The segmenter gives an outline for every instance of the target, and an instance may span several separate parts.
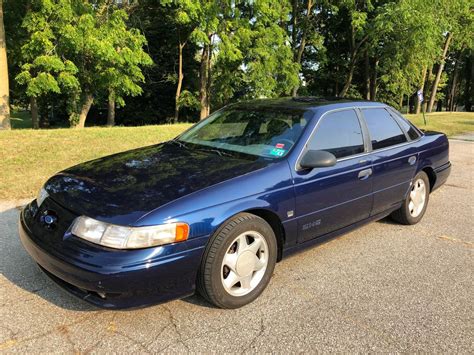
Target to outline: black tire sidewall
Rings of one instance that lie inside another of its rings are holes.
[[[237,308],[247,304],[253,301],[261,294],[268,284],[273,273],[277,257],[277,244],[274,232],[271,227],[266,221],[259,217],[254,215],[250,215],[251,217],[244,220],[231,229],[219,246],[219,249],[212,261],[210,265],[211,277],[210,284],[205,286],[212,288],[211,292],[216,300],[218,300],[219,306],[225,308]],[[255,231],[261,234],[266,240],[268,247],[268,261],[267,268],[263,277],[259,284],[256,288],[246,295],[237,297],[231,295],[225,290],[221,280],[222,266],[223,259],[227,251],[231,244],[237,236],[248,231]]]

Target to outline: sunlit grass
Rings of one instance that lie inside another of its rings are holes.
[[[444,133],[450,137],[456,135],[469,132],[474,132],[474,112],[438,112],[434,113],[426,114],[427,125],[425,127],[422,114],[416,115],[404,115],[410,120],[419,128],[426,130],[439,131]]]
[[[16,199],[34,196],[41,185],[53,174],[75,164],[118,152],[149,145],[168,140],[173,138],[190,126],[189,124],[177,124],[134,127],[95,128],[86,128],[82,130],[68,129],[35,130],[29,129],[14,130],[0,132],[0,199]]]
[[[0,132],[0,199],[16,199],[34,196],[45,180],[53,174],[70,166],[99,157],[143,146],[150,145],[173,138],[191,125],[188,124],[178,124],[174,125],[161,125],[134,127],[120,127],[108,128],[94,127],[81,130],[67,129],[36,130],[28,129],[13,130]],[[474,113],[459,113],[435,113],[427,115],[427,125],[424,127],[422,115],[407,115],[420,129],[440,131],[450,136],[474,131]],[[26,116],[24,122],[28,121]]]

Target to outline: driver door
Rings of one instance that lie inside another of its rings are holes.
[[[321,117],[316,129],[307,143],[307,149],[329,151],[337,157],[336,166],[297,171],[295,175],[296,213],[298,220],[298,241],[303,242],[318,237],[345,227],[369,217],[371,211],[373,199],[372,192],[372,163],[369,156],[365,154],[367,149],[363,125],[354,109],[345,109],[328,113]]]

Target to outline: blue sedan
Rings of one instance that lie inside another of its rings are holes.
[[[104,308],[141,307],[191,295],[197,291],[216,307],[237,308],[254,301],[269,284],[276,263],[288,254],[390,215],[401,224],[415,224],[421,220],[427,208],[430,193],[446,181],[450,172],[448,140],[444,134],[420,131],[392,108],[383,103],[309,98],[262,100],[231,105],[216,112],[171,141],[105,157],[69,168],[51,177],[40,190],[36,199],[26,206],[21,213],[19,227],[21,241],[30,255],[54,281],[82,299]]]

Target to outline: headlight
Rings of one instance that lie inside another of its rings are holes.
[[[49,195],[43,186],[38,192],[36,199],[36,201],[39,208],[43,202]]]
[[[189,231],[189,226],[184,223],[173,223],[153,226],[139,227],[134,227],[120,226],[106,223],[84,216],[80,216],[74,221],[71,232],[76,236],[94,243],[113,248],[122,249],[132,249],[143,248],[185,241],[188,237]]]

